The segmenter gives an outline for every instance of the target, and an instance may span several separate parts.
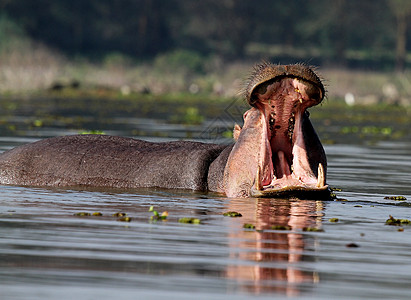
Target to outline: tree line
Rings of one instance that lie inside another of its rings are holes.
[[[308,0],[204,0],[200,1],[178,0],[35,0],[0,0],[0,18],[6,15],[18,23],[30,37],[68,54],[100,57],[111,52],[118,52],[140,60],[152,58],[159,54],[177,49],[187,50],[203,55],[217,55],[227,60],[249,59],[262,58],[286,61],[293,58],[318,64],[331,64],[339,66],[361,66],[384,69],[395,68],[399,71],[405,70],[407,63],[407,51],[410,47],[410,35],[411,1],[407,0]]]

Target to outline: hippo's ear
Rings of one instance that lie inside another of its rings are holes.
[[[242,129],[238,124],[235,124],[233,131],[233,137],[235,141],[237,141]]]

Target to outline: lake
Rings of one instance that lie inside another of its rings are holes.
[[[323,116],[312,114],[313,122],[325,144],[328,161],[328,184],[336,189],[337,200],[330,201],[283,199],[256,199],[226,198],[216,194],[187,191],[154,189],[132,190],[37,188],[30,187],[0,186],[0,299],[153,299],[159,297],[170,299],[226,299],[231,296],[240,299],[282,299],[287,297],[299,299],[406,299],[411,293],[411,225],[391,226],[385,224],[390,215],[398,219],[411,219],[411,142],[407,124],[378,118],[341,118],[341,113],[331,111]],[[45,137],[76,133],[80,130],[102,130],[108,134],[131,136],[153,141],[163,141],[187,138],[208,142],[228,142],[225,132],[229,131],[238,115],[231,113],[214,117],[207,116],[198,124],[171,122],[166,113],[158,114],[151,112],[139,115],[138,105],[122,102],[123,107],[110,101],[88,108],[91,100],[84,99],[78,107],[60,99],[31,101],[22,99],[13,103],[3,102],[0,123],[0,151]],[[151,206],[160,213],[168,211],[167,220],[152,220]],[[178,221],[184,217],[200,219],[200,224],[185,224]],[[223,216],[228,211],[240,212],[242,217]],[[388,196],[402,196],[407,199],[384,199]],[[131,219],[122,219],[115,213],[124,213]],[[247,230],[243,224],[251,224],[255,227]],[[316,109],[327,112],[325,106]]]

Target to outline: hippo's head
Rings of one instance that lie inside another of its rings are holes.
[[[288,65],[274,65],[267,62],[256,67],[248,82],[245,93],[246,99],[252,108],[244,114],[244,124],[243,128],[236,127],[235,134],[237,141],[228,159],[224,174],[224,181],[225,191],[228,196],[243,196],[266,197],[278,196],[317,197],[322,198],[330,192],[325,182],[326,176],[326,159],[324,150],[309,120],[307,109],[322,102],[325,94],[325,89],[319,78],[312,69],[302,64]]]

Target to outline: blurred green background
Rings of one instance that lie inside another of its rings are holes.
[[[201,1],[173,0],[164,1],[156,0],[0,0],[0,91],[3,95],[62,90],[66,87],[88,89],[102,88],[117,91],[123,95],[135,93],[146,94],[190,93],[236,98],[254,63],[264,60],[282,64],[302,62],[320,67],[319,71],[326,80],[329,97],[343,99],[348,103],[372,104],[387,103],[409,106],[411,102],[411,74],[408,69],[411,64],[411,29],[411,0],[338,0],[334,1],[322,0],[303,1],[297,0],[205,0]]]

